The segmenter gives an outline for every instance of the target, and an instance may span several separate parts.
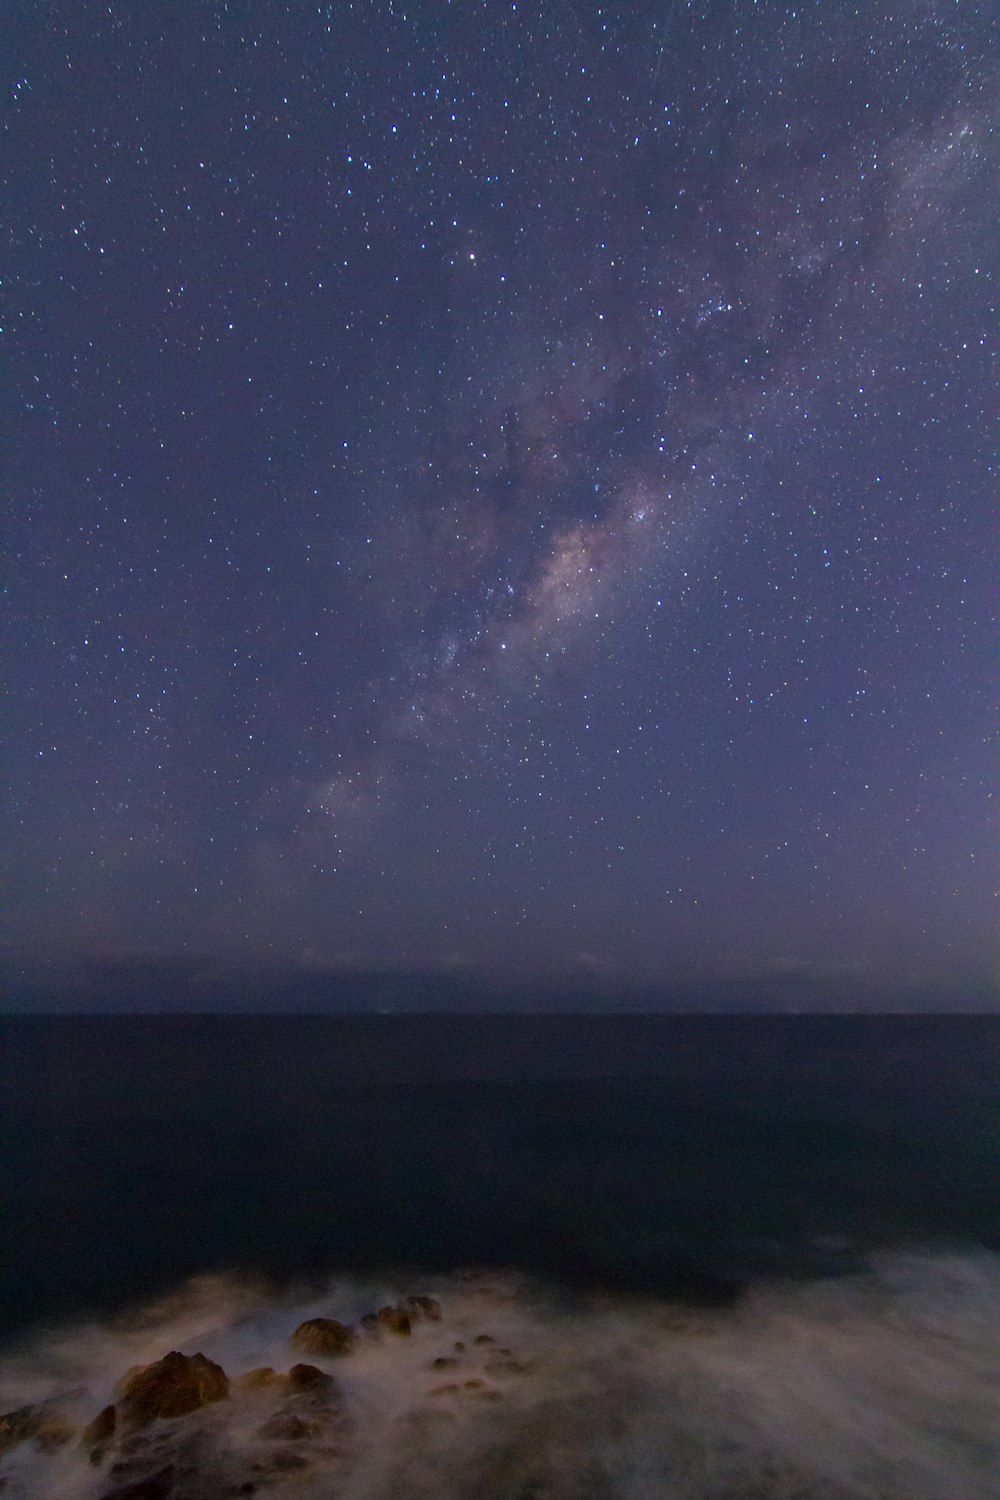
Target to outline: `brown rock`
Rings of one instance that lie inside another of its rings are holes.
[[[440,1305],[435,1298],[424,1295],[414,1295],[406,1297],[403,1306],[414,1322],[422,1318],[426,1318],[432,1321],[440,1321],[442,1314]]]
[[[312,1365],[300,1363],[293,1366],[288,1373],[287,1382],[290,1390],[297,1393],[318,1393],[331,1391],[334,1385],[333,1377]]]
[[[127,1378],[120,1404],[121,1415],[130,1426],[141,1427],[158,1418],[176,1418],[197,1410],[209,1403],[226,1398],[229,1393],[229,1382],[222,1368],[199,1353],[189,1357],[173,1350],[159,1361],[133,1373]]]
[[[296,1441],[315,1436],[320,1430],[318,1423],[308,1421],[294,1414],[278,1414],[271,1418],[258,1429],[258,1436],[268,1439],[276,1439],[284,1441]]]
[[[151,1476],[119,1487],[102,1495],[101,1500],[167,1500],[173,1487],[175,1472],[171,1465]]]
[[[81,1446],[92,1451],[92,1457],[97,1458],[116,1433],[117,1417],[115,1405],[108,1405],[86,1426],[81,1437]]]
[[[286,1377],[279,1374],[271,1367],[256,1367],[242,1374],[237,1383],[241,1388],[250,1390],[278,1386],[283,1386],[286,1382]]]
[[[73,1435],[74,1429],[67,1419],[48,1403],[23,1407],[0,1416],[0,1455],[25,1441],[32,1440],[41,1451],[50,1451],[66,1443]]]
[[[473,1343],[478,1346],[485,1346],[492,1345],[496,1342],[493,1337],[485,1333],[481,1333],[474,1338]]]
[[[352,1351],[356,1341],[354,1331],[335,1319],[317,1318],[302,1322],[292,1335],[289,1343],[307,1355],[344,1356]]]
[[[454,1357],[440,1356],[433,1360],[431,1368],[437,1370],[441,1370],[454,1367],[458,1364],[458,1360]]]
[[[386,1306],[378,1310],[378,1317],[379,1323],[390,1331],[401,1336],[409,1336],[411,1332],[411,1319],[409,1314],[403,1306]]]

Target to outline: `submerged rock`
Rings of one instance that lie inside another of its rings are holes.
[[[296,1328],[289,1341],[295,1348],[312,1355],[343,1356],[351,1353],[357,1339],[352,1329],[334,1319],[316,1318],[305,1321]]]
[[[159,1418],[174,1418],[186,1415],[212,1402],[226,1398],[229,1394],[229,1382],[222,1368],[199,1353],[189,1357],[173,1350],[156,1363],[131,1373],[126,1379],[119,1408],[123,1418],[130,1426],[141,1427]]]
[[[258,1437],[288,1441],[295,1441],[315,1437],[322,1429],[317,1422],[307,1420],[293,1413],[279,1413],[267,1420],[257,1431]]]
[[[168,1500],[174,1485],[175,1471],[173,1466],[167,1466],[156,1473],[145,1478],[122,1485],[104,1493],[100,1500]]]
[[[74,1428],[64,1415],[54,1408],[53,1403],[47,1402],[20,1408],[0,1416],[0,1455],[23,1442],[31,1440],[43,1452],[51,1451],[69,1441],[73,1435]]]

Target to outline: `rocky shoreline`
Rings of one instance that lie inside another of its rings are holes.
[[[95,1500],[204,1500],[253,1495],[321,1467],[325,1476],[349,1464],[356,1427],[336,1375],[311,1360],[338,1366],[372,1341],[411,1339],[418,1325],[437,1326],[446,1343],[435,1347],[421,1367],[432,1378],[425,1395],[438,1403],[501,1401],[505,1378],[527,1372],[531,1365],[484,1331],[457,1341],[444,1333],[440,1302],[426,1294],[415,1294],[365,1315],[353,1326],[327,1316],[302,1321],[287,1338],[289,1353],[307,1356],[284,1371],[260,1365],[233,1376],[199,1351],[189,1355],[172,1349],[152,1363],[129,1368],[116,1384],[115,1400],[95,1411],[89,1391],[80,1389],[0,1415],[0,1458],[27,1444],[42,1458],[74,1446],[102,1476],[96,1488],[86,1487]],[[212,1419],[223,1406],[228,1410],[225,1425]]]

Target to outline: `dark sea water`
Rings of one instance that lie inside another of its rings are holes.
[[[1000,1158],[998,1148],[999,1019],[987,1017],[160,1017],[8,1018],[0,1022],[0,1170],[4,1200],[0,1247],[0,1410],[77,1388],[82,1421],[129,1364],[197,1347],[235,1373],[261,1362],[288,1368],[284,1340],[300,1318],[320,1312],[349,1322],[386,1299],[428,1289],[442,1302],[444,1320],[340,1362],[338,1373],[355,1436],[338,1457],[306,1443],[294,1494],[561,1497],[937,1496],[969,1500],[994,1493],[996,1368],[1000,1368]],[[239,1492],[237,1480],[281,1496],[293,1480],[248,1457],[249,1427],[218,1419],[197,1479],[163,1481],[178,1500]],[[9,1495],[113,1493],[110,1475],[65,1454],[41,1455],[24,1443],[6,1459]],[[482,1322],[512,1353],[514,1373],[476,1369],[452,1391],[429,1387],[427,1369]],[[380,1433],[377,1464],[362,1435]]]

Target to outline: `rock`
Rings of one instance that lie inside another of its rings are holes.
[[[157,1362],[134,1372],[127,1378],[120,1403],[121,1416],[131,1427],[141,1427],[158,1418],[174,1418],[186,1415],[210,1403],[228,1397],[229,1382],[222,1368],[199,1353],[189,1357],[173,1350]]]
[[[424,1295],[411,1295],[406,1298],[403,1305],[413,1321],[417,1321],[422,1318],[426,1318],[432,1321],[440,1321],[442,1316],[440,1304],[434,1298]]]
[[[492,1357],[486,1361],[485,1368],[488,1373],[523,1374],[528,1373],[532,1367],[529,1363],[524,1362],[510,1355],[510,1351],[502,1351],[503,1357]]]
[[[32,1440],[41,1451],[50,1451],[66,1443],[73,1436],[74,1428],[63,1415],[47,1402],[20,1408],[0,1416],[0,1455],[23,1442]]]
[[[334,1384],[333,1377],[312,1365],[300,1363],[293,1366],[288,1373],[287,1380],[289,1390],[296,1393],[326,1393],[332,1391]]]
[[[459,1363],[455,1357],[441,1356],[433,1359],[431,1368],[435,1370],[441,1370],[454,1367]]]
[[[279,1386],[283,1386],[286,1382],[286,1377],[279,1374],[271,1367],[256,1367],[244,1373],[237,1382],[240,1387],[249,1390]]]
[[[473,1343],[477,1346],[485,1346],[492,1345],[496,1342],[493,1337],[485,1333],[481,1333],[474,1338]]]
[[[167,1500],[173,1487],[175,1472],[172,1466],[167,1466],[155,1474],[143,1479],[118,1487],[102,1495],[101,1500]]]
[[[87,1425],[82,1434],[80,1444],[83,1448],[91,1450],[91,1457],[95,1462],[99,1461],[103,1451],[115,1434],[117,1422],[117,1413],[114,1405],[108,1405]]]
[[[390,1331],[401,1336],[409,1336],[411,1332],[411,1319],[409,1314],[403,1306],[386,1306],[378,1310],[378,1322]]]
[[[318,1423],[308,1421],[294,1414],[279,1414],[272,1417],[257,1430],[257,1435],[266,1439],[276,1439],[284,1441],[296,1441],[316,1436],[320,1429]]]
[[[345,1356],[353,1350],[356,1340],[353,1330],[334,1319],[316,1318],[302,1322],[289,1339],[292,1346],[307,1354],[331,1356]]]
[[[265,1483],[276,1475],[280,1475],[298,1470],[305,1470],[308,1466],[308,1461],[302,1455],[286,1449],[277,1449],[268,1455],[266,1462],[257,1462],[252,1465],[252,1472],[265,1476]]]

